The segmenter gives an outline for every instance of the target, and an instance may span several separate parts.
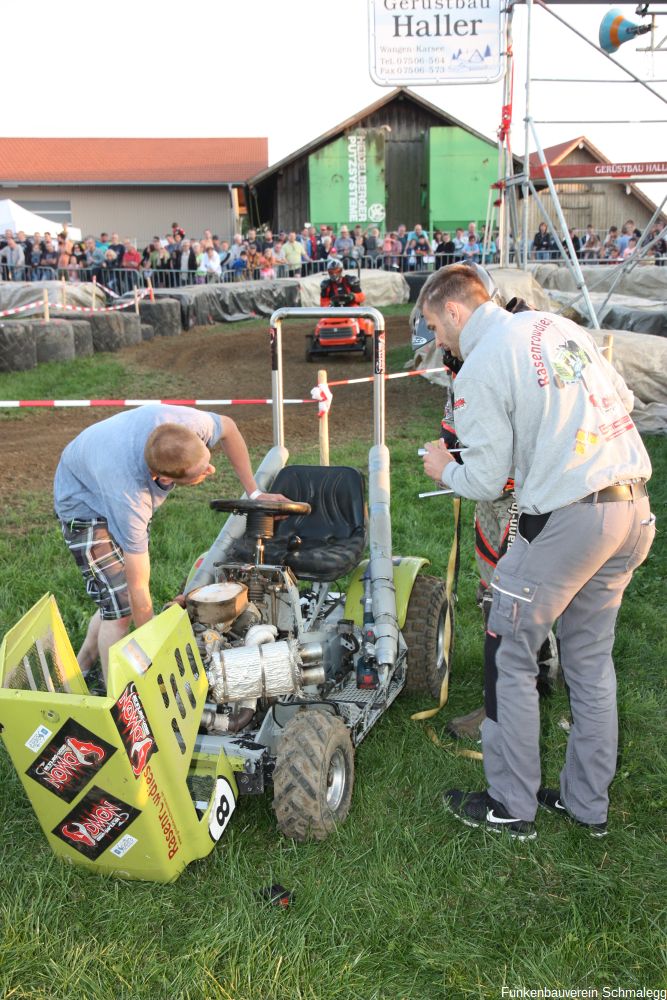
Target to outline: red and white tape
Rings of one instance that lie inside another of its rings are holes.
[[[443,365],[432,368],[401,372],[397,373],[385,374],[385,380],[389,380],[407,377],[413,377],[436,372],[442,372]],[[334,387],[345,385],[359,384],[374,381],[375,376],[369,376],[353,379],[348,379],[332,381],[327,384]]]
[[[133,307],[135,304],[134,299],[129,301],[108,307],[97,308],[76,306],[68,304],[51,303],[49,307],[52,311],[53,309],[90,314],[105,313],[113,312]],[[142,299],[150,294],[150,289],[145,289],[138,293],[137,299]]]
[[[0,400],[0,408],[39,407],[61,408],[112,407],[121,408],[157,404],[197,406],[273,405],[272,398],[242,398],[234,399],[98,399],[76,400]],[[313,399],[283,399],[283,405],[299,405],[317,402],[319,415],[329,410],[333,394],[324,392],[325,388],[373,381],[374,376],[334,381],[327,384],[322,383],[311,390]],[[440,367],[388,374],[384,376],[386,380],[421,375],[434,372],[443,371]]]
[[[36,300],[38,301],[26,304],[21,306],[12,308],[5,310],[0,310],[0,317],[14,315],[21,313],[38,306],[43,308],[43,300]]]
[[[269,398],[249,398],[247,399],[104,399],[68,400],[0,400],[0,408],[35,407],[59,408],[114,407],[118,408],[129,407],[135,407],[152,404],[161,404],[191,406],[223,406],[246,405],[272,405],[273,400]],[[283,399],[284,405],[307,404],[314,403],[313,399]]]
[[[49,311],[62,310],[72,312],[77,312],[89,314],[96,313],[112,312],[133,307],[135,303],[133,299],[114,306],[97,308],[76,306],[75,305],[52,302],[49,303]],[[6,310],[0,310],[0,317],[16,315],[36,308],[43,311],[45,305],[43,299]],[[149,289],[145,289],[137,293],[137,299],[142,299],[151,294]],[[104,289],[104,286],[99,285],[97,286]]]
[[[318,402],[318,417],[323,418],[329,411],[333,398],[333,396],[327,383],[320,383],[311,390],[311,396],[314,402]]]

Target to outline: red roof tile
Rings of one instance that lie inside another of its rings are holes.
[[[97,183],[103,185],[119,183],[242,183],[268,165],[268,138],[92,138],[0,138],[0,181],[59,183]]]

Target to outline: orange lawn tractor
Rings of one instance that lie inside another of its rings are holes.
[[[362,353],[365,360],[371,360],[373,355],[373,321],[364,318],[347,316],[339,318],[327,317],[319,320],[313,334],[307,334],[306,360],[312,362],[316,356],[333,353],[354,352]],[[362,305],[366,297],[361,290],[358,277],[343,273],[341,261],[331,258],[327,263],[328,278],[322,282],[320,296],[321,307],[346,307]]]

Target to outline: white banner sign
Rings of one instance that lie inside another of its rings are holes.
[[[369,64],[371,80],[382,86],[389,86],[492,83],[500,79],[504,71],[503,46],[504,0],[369,0]]]

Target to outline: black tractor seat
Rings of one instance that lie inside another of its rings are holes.
[[[310,515],[292,515],[276,522],[274,537],[265,541],[264,563],[288,566],[298,578],[318,582],[331,582],[351,572],[362,558],[366,543],[366,513],[364,479],[359,471],[351,467],[334,467],[295,465],[282,468],[271,485],[271,493],[280,493],[291,500],[310,503],[312,510]],[[251,563],[254,559],[254,538],[246,534],[235,543],[230,552],[231,560]]]

